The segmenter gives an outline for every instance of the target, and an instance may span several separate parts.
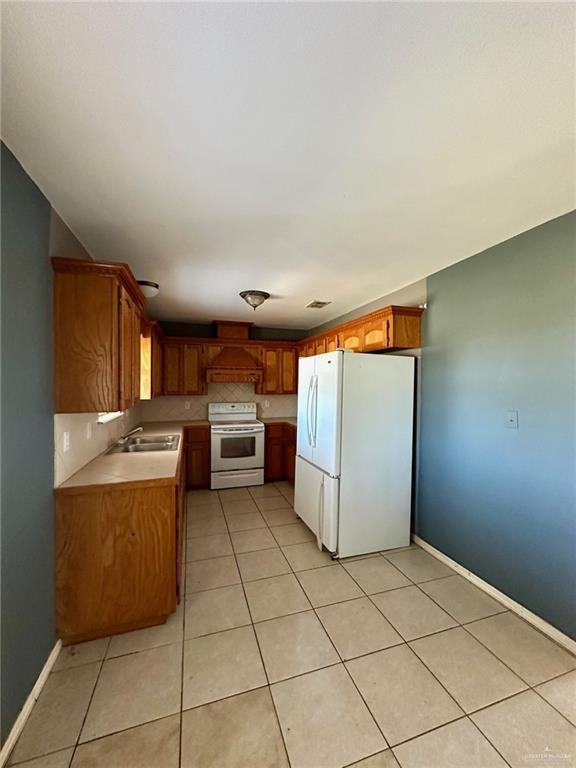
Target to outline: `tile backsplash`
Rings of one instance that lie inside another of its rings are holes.
[[[62,483],[103,452],[125,432],[144,421],[171,421],[207,419],[208,402],[257,402],[259,417],[294,417],[297,411],[297,395],[255,395],[253,384],[209,384],[207,396],[160,397],[150,401],[144,401],[128,411],[121,417],[106,424],[97,423],[97,414],[58,414],[54,415],[55,469],[54,483],[56,487]],[[69,432],[69,450],[64,452],[64,432]]]
[[[207,418],[209,402],[256,402],[258,407],[258,417],[294,417],[297,412],[297,395],[261,395],[255,394],[253,384],[230,383],[208,384],[208,394],[203,396],[165,397],[159,397],[149,401],[144,401],[140,404],[142,421],[194,420]]]
[[[54,482],[56,488],[93,459],[102,453],[114,442],[126,432],[141,422],[141,407],[137,405],[122,416],[106,424],[97,423],[98,414],[55,414],[54,419],[55,462]],[[69,450],[64,452],[64,432],[69,433]]]

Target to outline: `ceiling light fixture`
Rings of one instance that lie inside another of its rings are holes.
[[[242,291],[239,295],[255,310],[267,299],[270,297],[270,294],[266,292],[257,290],[248,290]]]
[[[159,284],[155,282],[143,280],[138,280],[138,283],[144,296],[147,298],[152,298],[156,296],[159,292]]]

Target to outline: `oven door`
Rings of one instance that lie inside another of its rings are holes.
[[[212,427],[211,434],[211,471],[240,470],[245,469],[260,468],[264,467],[264,425],[256,427]]]

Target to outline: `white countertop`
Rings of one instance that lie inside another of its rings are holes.
[[[184,427],[189,426],[208,426],[208,421],[172,422],[150,422],[142,424],[143,430],[139,435],[179,434],[180,438],[178,449],[173,451],[144,452],[140,453],[104,453],[94,459],[60,485],[57,489],[66,489],[84,486],[102,485],[149,481],[170,484],[176,481],[179,459],[184,447]]]

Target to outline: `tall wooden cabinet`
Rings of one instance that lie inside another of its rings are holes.
[[[55,362],[54,381],[55,413],[107,412],[127,409],[136,403],[140,396],[140,329],[145,300],[132,273],[126,264],[92,262],[70,259],[54,258],[52,262],[54,271],[54,332]]]

